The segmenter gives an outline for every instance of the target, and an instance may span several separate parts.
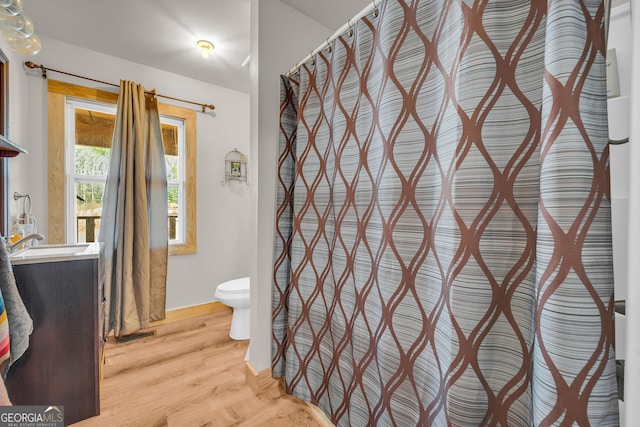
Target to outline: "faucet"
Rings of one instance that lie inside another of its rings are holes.
[[[38,233],[34,233],[26,236],[22,238],[14,243],[5,245],[7,249],[10,254],[15,252],[19,247],[21,245],[27,242],[27,241],[34,240],[34,239],[40,241],[44,239],[43,235]]]

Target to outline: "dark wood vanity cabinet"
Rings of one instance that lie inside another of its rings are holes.
[[[33,320],[34,328],[27,352],[11,366],[6,381],[9,396],[14,405],[63,405],[66,425],[97,415],[100,411],[100,373],[102,342],[100,322],[102,305],[98,281],[98,258],[56,262],[43,262],[13,266],[17,287]]]

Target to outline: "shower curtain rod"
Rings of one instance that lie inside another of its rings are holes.
[[[352,22],[356,22],[374,10],[374,16],[377,16],[378,12],[377,9],[379,4],[382,0],[377,1],[375,0],[350,19],[322,44],[315,49],[308,55],[300,61],[285,74],[286,77],[289,77],[297,72],[302,65],[314,57],[314,55],[326,48],[331,46],[331,42],[348,31],[352,31]],[[605,6],[605,39],[608,39],[608,30],[610,18],[611,0],[604,0]],[[609,140],[609,144],[616,145],[621,145],[629,142],[629,138],[618,140]]]
[[[66,72],[46,67],[42,65],[36,64],[31,61],[25,61],[24,64],[27,68],[32,69],[41,69],[42,76],[43,80],[47,78],[47,71],[50,71],[99,83],[116,87],[120,87],[120,85],[108,82],[106,82],[87,77]],[[207,108],[214,110],[215,106],[212,104],[205,104],[186,100],[156,93],[152,91],[146,91],[145,93],[168,99],[190,104],[197,105],[201,107],[203,114]]]
[[[316,54],[325,48],[330,47],[330,43],[341,35],[347,32],[347,30],[352,31],[352,26],[351,21],[356,22],[368,14],[373,10],[375,10],[374,17],[377,17],[378,11],[377,12],[378,4],[384,0],[374,1],[368,5],[357,14],[350,19],[322,44],[300,61],[285,74],[286,78],[298,72],[299,68]],[[610,16],[611,0],[604,0],[605,8],[605,44],[608,37],[608,31]]]
[[[299,68],[316,54],[325,48],[331,46],[330,43],[341,35],[348,31],[352,31],[352,22],[356,22],[368,14],[375,9],[374,16],[377,16],[377,7],[382,0],[374,1],[364,8],[360,12],[350,19],[323,43],[295,65],[295,66],[288,71],[285,76],[288,77],[298,72]]]

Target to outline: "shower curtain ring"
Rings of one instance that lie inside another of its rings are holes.
[[[332,48],[328,37],[327,40],[326,38],[328,52],[330,53],[332,52]]]
[[[377,18],[379,14],[378,5],[376,4],[376,0],[373,0],[374,9],[373,13],[373,17],[376,18]]]
[[[347,23],[349,28],[348,34],[350,38],[351,37],[353,36],[353,30],[351,26],[351,22],[350,24],[351,19],[349,19]]]

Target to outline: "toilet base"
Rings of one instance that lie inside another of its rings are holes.
[[[246,340],[250,338],[250,307],[244,308],[233,308],[233,312],[229,337],[234,340]]]

